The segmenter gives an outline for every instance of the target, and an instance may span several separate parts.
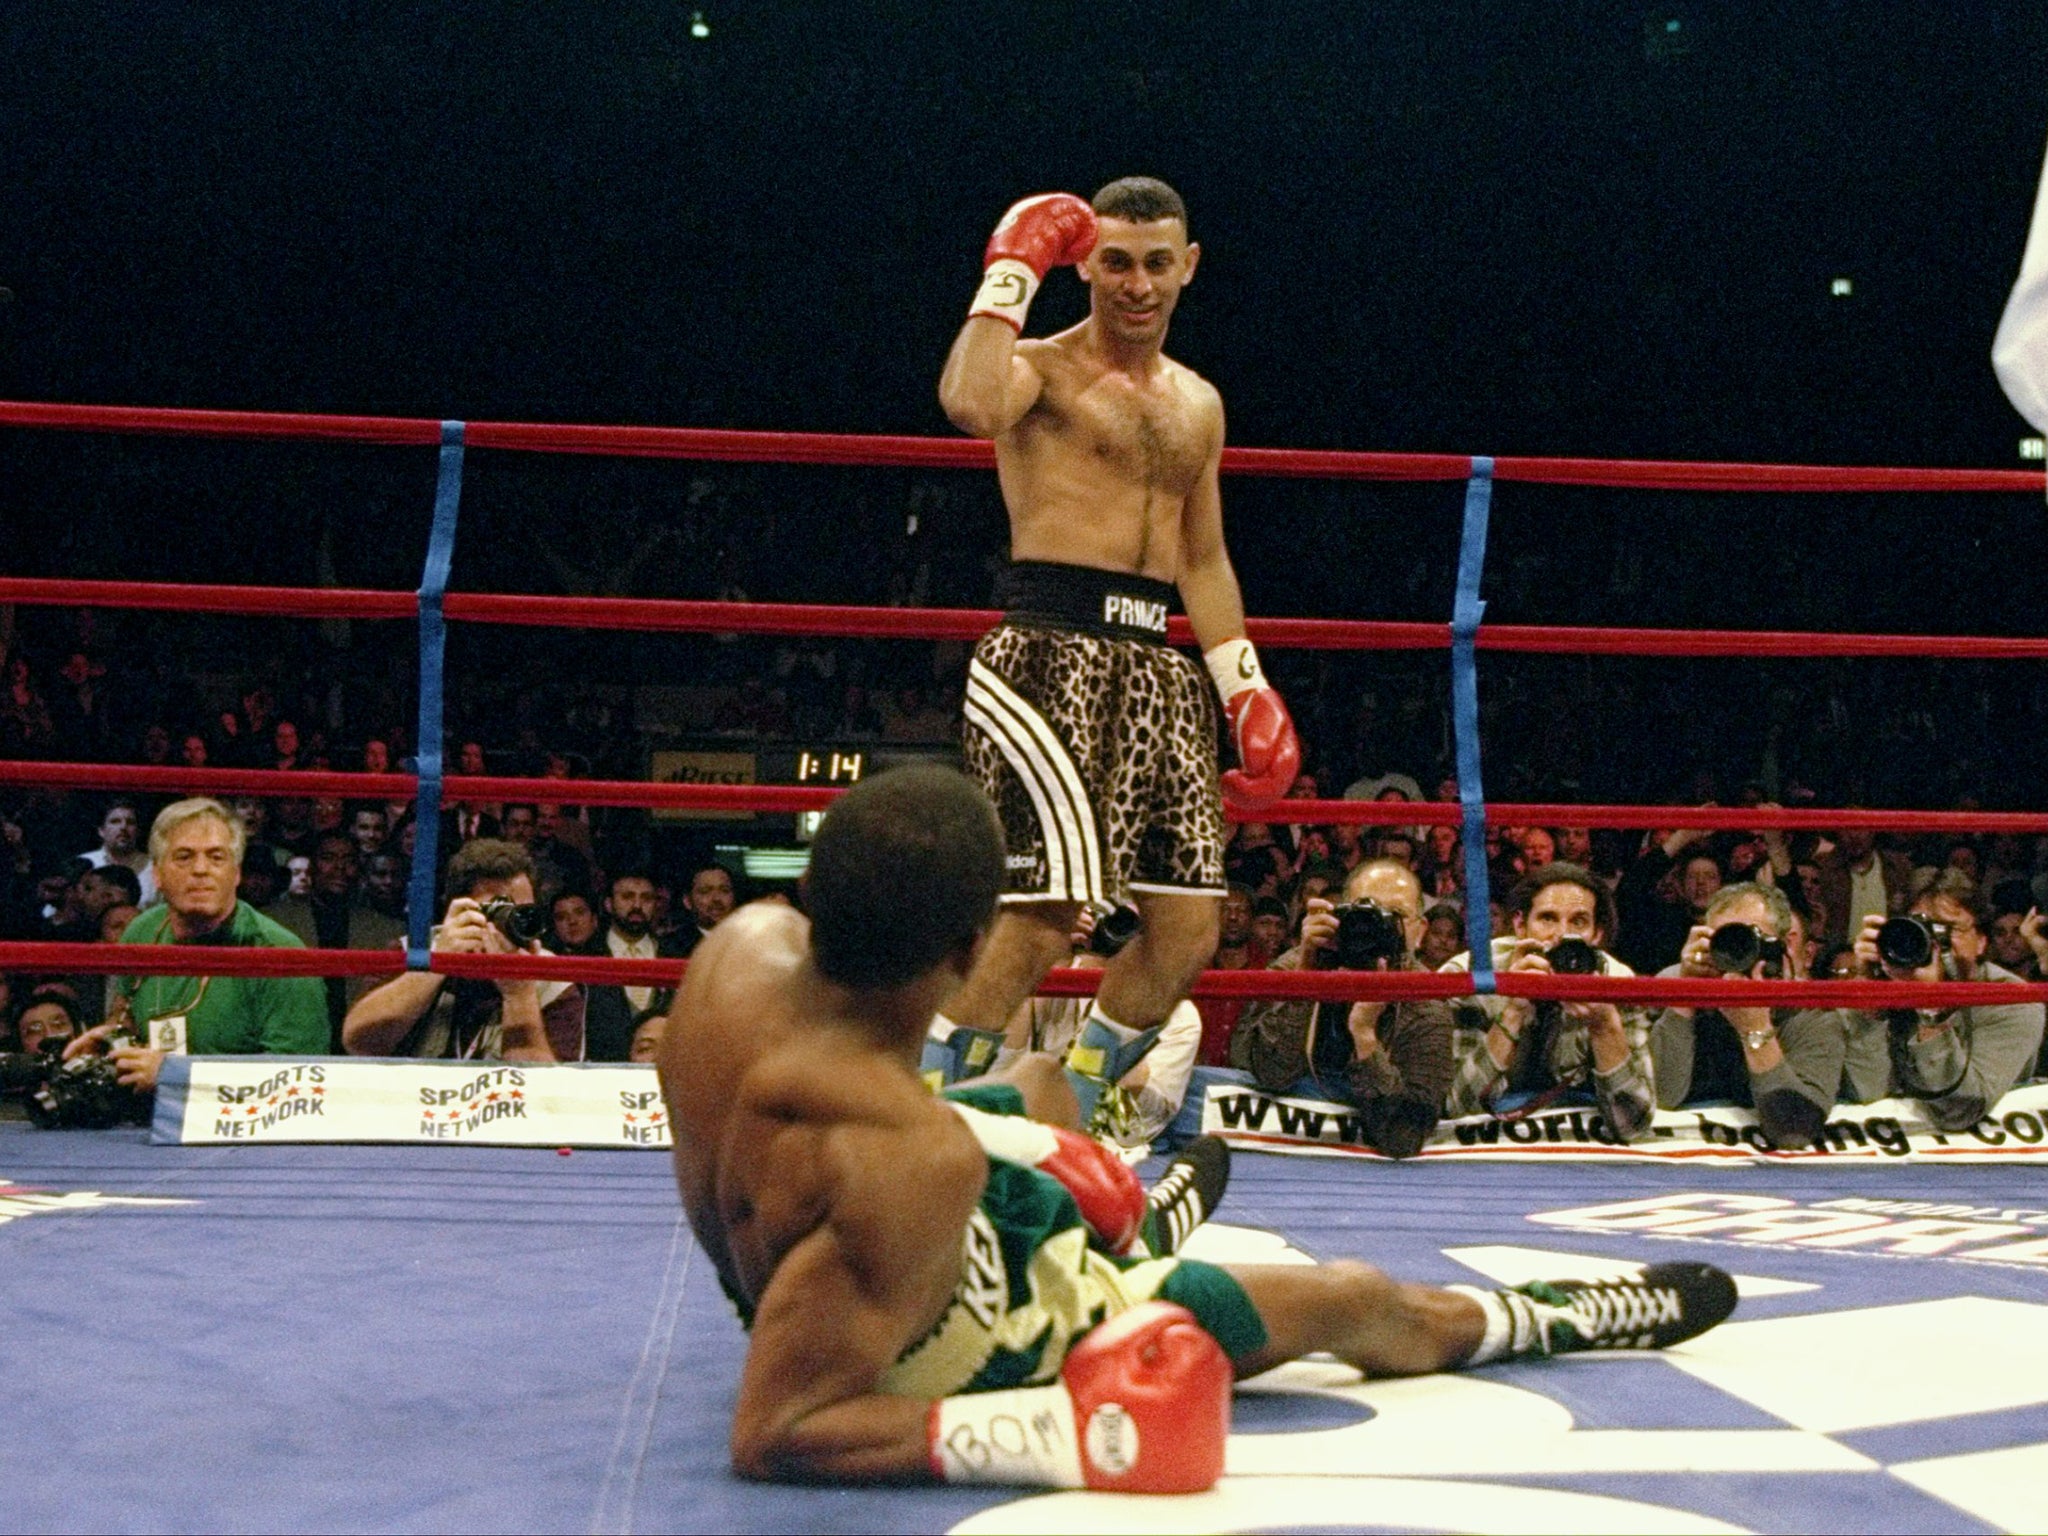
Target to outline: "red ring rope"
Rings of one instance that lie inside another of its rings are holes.
[[[616,628],[938,639],[974,638],[997,617],[985,612],[448,594],[446,616],[484,622]],[[664,428],[468,422],[466,444],[500,449],[789,463],[987,468],[993,447],[973,440]],[[1884,492],[2043,490],[2042,472],[1511,458],[1494,460],[1494,479],[1537,483],[1692,490]],[[1688,656],[1894,656],[2012,659],[2048,657],[2048,640],[1494,625],[1478,631],[1479,648],[1510,651]],[[1502,975],[1503,995],[1722,1005],[1747,1003],[1906,1007],[2048,996],[2048,984],[1769,983]],[[432,446],[443,441],[440,421],[406,418],[183,410],[0,402],[0,426]],[[419,612],[413,594],[366,591],[0,578],[0,601],[325,618],[412,618]],[[2048,816],[1976,813],[1761,811],[1749,808],[1496,805],[1487,808],[1495,824],[2043,830]],[[0,782],[277,794],[412,794],[411,775],[298,774],[61,764],[0,764]],[[837,791],[754,786],[686,786],[456,777],[445,780],[449,799],[527,796],[583,803],[796,810],[828,805]],[[1222,466],[1231,473],[1379,480],[1458,480],[1473,472],[1468,456],[1231,448]],[[1205,972],[1192,994],[1204,997],[1451,997],[1471,994],[1470,976]],[[80,972],[189,974],[195,958],[188,947],[0,943],[0,964]],[[1265,645],[1341,649],[1429,649],[1450,644],[1448,625],[1256,620],[1250,633]],[[571,957],[435,955],[434,968],[450,975],[525,976],[661,984],[680,972],[674,964]],[[394,955],[357,951],[208,949],[206,969],[221,975],[372,975],[394,970]],[[1458,807],[1431,803],[1288,801],[1258,813],[1269,820],[1397,824],[1455,824]],[[1042,990],[1060,996],[1092,992],[1097,972],[1054,972]]]
[[[1483,808],[1492,825],[1630,829],[1775,830],[1837,831],[1847,827],[1908,833],[1972,833],[2048,834],[2048,814],[2027,812],[1925,811],[1697,806],[1636,806],[1497,802]],[[0,761],[0,785],[58,788],[126,789],[149,793],[405,799],[416,793],[417,779],[411,775]],[[777,785],[688,785],[609,780],[452,775],[443,780],[447,801],[540,803],[792,814],[827,809],[844,789]],[[1232,820],[1292,824],[1388,826],[1459,825],[1463,812],[1457,803],[1304,799],[1288,798],[1253,812],[1229,812]]]
[[[755,462],[930,467],[986,468],[994,464],[991,444],[971,439],[681,428],[471,421],[464,426],[469,446],[532,451]],[[1806,491],[2043,491],[2043,471],[1780,465],[1509,456],[1494,459],[1494,478],[1504,481],[1677,490]],[[441,422],[429,419],[11,402],[0,402],[0,425],[49,429],[219,437],[310,438],[431,447],[441,441]],[[1469,455],[1232,448],[1223,453],[1224,471],[1272,476],[1389,480],[1463,480],[1472,472]]]
[[[1856,1007],[1875,1010],[2048,1000],[2048,983],[1716,980],[1674,978],[1558,976],[1501,971],[1497,976],[1499,994],[1540,999],[1609,1001],[1619,1004],[1707,1007],[1746,1006]],[[406,969],[400,951],[28,942],[0,942],[0,970],[68,974],[269,976],[398,975]],[[1474,995],[1473,979],[1464,973],[1225,970],[1203,972],[1189,995],[1197,998],[1317,1000],[1458,998]],[[688,962],[580,956],[433,953],[430,967],[437,974],[482,979],[545,979],[616,985],[675,986]],[[1056,969],[1040,985],[1042,995],[1087,996],[1099,986],[1102,972],[1092,969]]]
[[[467,593],[449,593],[443,602],[446,617],[474,622],[616,630],[935,640],[975,640],[1001,619],[996,610],[905,608]],[[2048,659],[2048,639],[1765,631],[1618,629],[1577,626],[1494,625],[1480,628],[1475,641],[1480,650],[1558,654],[1608,654],[1674,657],[1893,657],[1995,660]],[[313,618],[405,619],[417,616],[417,598],[409,593],[349,589],[285,588],[0,577],[0,603],[111,607]],[[1270,618],[1248,620],[1249,637],[1266,647],[1334,650],[1423,650],[1449,647],[1451,626],[1437,623]],[[1168,627],[1173,643],[1193,643],[1186,619],[1175,615]]]

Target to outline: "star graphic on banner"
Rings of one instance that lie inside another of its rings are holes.
[[[500,1097],[500,1093],[493,1091],[486,1095],[484,1102],[489,1103],[496,1102]]]

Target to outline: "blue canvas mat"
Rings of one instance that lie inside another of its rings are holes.
[[[1377,1164],[1241,1155],[1210,1245],[1226,1259],[1364,1258],[1406,1277],[1441,1282],[1600,1272],[1669,1256],[1707,1258],[1745,1277],[1736,1320],[1668,1357],[1587,1357],[1370,1386],[1331,1364],[1306,1363],[1240,1391],[1227,1477],[1213,1494],[1177,1500],[954,1489],[786,1489],[743,1483],[726,1471],[725,1437],[744,1338],[681,1222],[665,1157],[478,1148],[150,1146],[141,1132],[44,1132],[0,1124],[0,1265],[11,1307],[1,1355],[16,1429],[0,1441],[0,1524],[12,1530],[1191,1530],[1262,1529],[1965,1531],[2048,1527],[2048,1255],[2023,1256],[2048,1234],[2048,1196],[2027,1170],[1998,1167]]]

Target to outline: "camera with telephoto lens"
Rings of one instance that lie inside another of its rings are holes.
[[[1338,924],[1334,948],[1334,965],[1342,969],[1373,970],[1382,959],[1393,965],[1406,957],[1406,942],[1401,917],[1367,899],[1335,906],[1333,912]]]
[[[0,1095],[22,1094],[40,1087],[59,1058],[68,1040],[58,1038],[45,1040],[36,1052],[0,1052]]]
[[[1785,941],[1768,935],[1751,923],[1726,923],[1712,931],[1708,945],[1707,958],[1714,971],[1724,975],[1749,975],[1761,961],[1766,977],[1779,977],[1784,974],[1786,951]]]
[[[117,1067],[110,1054],[85,1054],[68,1061],[61,1059],[67,1041],[50,1040],[36,1053],[0,1053],[0,1093],[22,1093],[30,1120],[38,1127],[105,1129],[124,1124],[148,1125],[153,1110],[153,1096],[118,1082]],[[110,1036],[109,1045],[141,1043],[130,1034]]]
[[[1945,953],[1949,947],[1950,925],[1917,915],[1890,917],[1878,928],[1875,941],[1879,956],[1887,966],[1902,970],[1917,970],[1933,962],[1937,954]]]
[[[516,903],[499,896],[481,904],[482,913],[511,944],[522,949],[547,935],[550,930],[550,916],[548,908],[538,903]]]
[[[1582,939],[1567,937],[1556,941],[1542,951],[1554,975],[1591,975],[1604,973],[1604,963],[1599,951],[1594,945]]]
[[[1136,908],[1126,902],[1097,910],[1095,922],[1088,935],[1086,947],[1089,952],[1106,959],[1113,957],[1126,947],[1138,934],[1142,925],[1142,918]]]

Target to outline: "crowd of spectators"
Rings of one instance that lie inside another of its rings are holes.
[[[437,829],[436,942],[491,945],[475,920],[476,847],[510,847],[490,868],[545,909],[552,951],[646,957],[682,955],[742,894],[727,870],[657,841],[646,813],[576,808],[574,778],[648,776],[651,751],[678,744],[901,743],[943,749],[955,739],[963,650],[954,644],[566,635],[507,667],[501,637],[457,630],[449,684],[454,770],[561,779],[560,802],[446,805]],[[1203,1001],[1196,1056],[1355,1097],[1389,1151],[1415,1144],[1431,1119],[1562,1092],[1587,1096],[1619,1138],[1639,1132],[1652,1106],[1714,1098],[1753,1102],[1774,1136],[1795,1143],[1837,1098],[1937,1089],[1951,1119],[2038,1070],[2039,1009],[2029,1005],[1916,1022],[1906,1049],[1892,1021],[1814,1012],[1535,1008],[1494,1000],[1457,1007],[1349,1011]],[[1489,792],[1498,800],[1650,800],[1739,806],[1888,803],[1976,810],[2011,803],[1995,788],[2039,781],[2010,770],[2047,740],[2048,688],[2029,676],[1941,663],[1748,663],[1739,688],[1708,664],[1538,658],[1493,664],[1481,697]],[[1556,936],[1587,938],[1610,974],[1702,974],[1701,936],[1736,922],[1783,942],[1785,975],[1873,975],[1873,923],[1915,910],[1941,925],[1943,974],[2039,980],[2048,974],[2048,838],[1666,831],[1623,833],[1559,826],[1490,829],[1486,848],[1498,969],[1539,968]],[[244,621],[0,609],[0,758],[271,769],[402,770],[411,760],[411,640],[360,622],[247,628]],[[1311,754],[1295,793],[1385,802],[1385,826],[1246,824],[1236,828],[1216,968],[1315,965],[1328,956],[1337,904],[1366,898],[1400,915],[1403,968],[1465,965],[1465,856],[1456,827],[1402,824],[1400,803],[1455,800],[1441,662],[1412,657],[1279,652],[1272,661]],[[706,476],[691,481],[681,521],[659,521],[625,498],[573,545],[538,540],[496,585],[586,595],[652,589],[735,601],[803,597],[949,606],[984,602],[996,545],[931,532],[1001,515],[961,481],[910,482],[900,529],[866,542],[818,525],[816,558],[800,576],[719,531],[773,517],[769,501]],[[307,796],[233,798],[239,903],[305,945],[395,950],[404,932],[418,832],[410,802]],[[167,903],[146,834],[168,800],[21,789],[0,800],[0,937],[117,942]],[[360,977],[321,983],[327,1050],[357,1049],[624,1059],[647,1053],[664,997],[651,988],[576,989],[573,1029],[549,995],[538,1031],[519,1027],[526,999],[454,984],[376,1017],[395,983]],[[65,1017],[84,1033],[124,999],[100,977],[5,977],[14,1045]],[[1507,563],[1502,580],[1540,586],[1544,567]],[[1530,889],[1530,877],[1552,867],[1584,876]]]
[[[1264,1089],[1355,1103],[1368,1141],[1391,1156],[1411,1155],[1441,1116],[1516,1115],[1559,1101],[1589,1104],[1612,1140],[1631,1141],[1649,1129],[1653,1109],[1712,1102],[1752,1107],[1773,1146],[1811,1146],[1835,1105],[1909,1096],[1945,1131],[1971,1127],[2013,1086],[2048,1074],[2043,1005],[2026,1000],[1937,1010],[1643,1007],[1624,1002],[1553,1003],[1491,994],[1452,1003],[1205,1005],[1201,1063],[1247,1070]],[[1856,828],[1824,833],[1658,831],[1630,833],[1534,826],[1490,828],[1486,849],[1494,971],[1710,978],[2029,982],[2048,980],[2048,838],[1964,835],[1882,838]],[[1232,838],[1222,943],[1229,949],[1246,912],[1271,912],[1288,942],[1240,940],[1243,964],[1286,969],[1336,963],[1338,912],[1362,907],[1382,916],[1389,939],[1369,968],[1465,971],[1464,850],[1456,828],[1245,825]],[[1415,781],[1395,775],[1357,781],[1344,794],[1397,807],[1421,798]],[[1726,804],[1769,807],[1752,784]],[[1455,801],[1455,783],[1442,782],[1434,798]],[[1318,787],[1305,776],[1296,794],[1313,799]]]

